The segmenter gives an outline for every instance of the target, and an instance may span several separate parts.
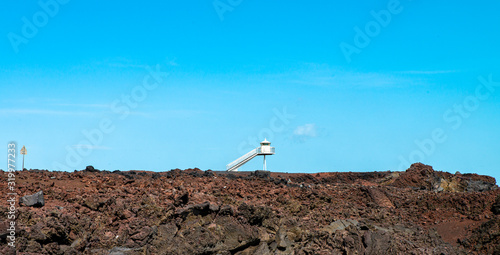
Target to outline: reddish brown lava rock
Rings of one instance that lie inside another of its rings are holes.
[[[45,203],[43,207],[18,207],[16,246],[18,254],[254,254],[479,254],[500,252],[500,229],[497,198],[500,192],[493,178],[474,174],[452,174],[433,170],[430,166],[417,163],[404,172],[387,172],[294,174],[269,172],[250,172],[232,173],[191,169],[183,171],[179,169],[165,172],[129,171],[102,171],[92,168],[71,173],[34,170],[17,172],[17,190],[19,197],[43,191]],[[0,225],[7,223],[8,202],[0,199]],[[0,254],[12,254],[5,242],[6,234],[0,229]],[[5,174],[0,172],[0,189],[6,190]]]

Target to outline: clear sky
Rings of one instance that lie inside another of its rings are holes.
[[[87,164],[102,169],[166,171],[175,168],[225,169],[225,165],[255,147],[266,137],[276,148],[276,155],[268,157],[268,170],[287,172],[364,171],[406,170],[415,160],[431,165],[437,170],[452,172],[475,172],[500,178],[500,1],[467,2],[445,1],[263,1],[259,0],[175,1],[114,1],[42,0],[38,1],[3,1],[0,5],[0,106],[0,136],[7,155],[7,142],[14,141],[27,147],[26,167],[57,170],[83,169]],[[262,158],[256,158],[239,170],[262,169]],[[8,168],[6,159],[1,169]]]

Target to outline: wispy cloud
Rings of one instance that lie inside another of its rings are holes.
[[[149,66],[145,63],[141,63],[138,61],[126,58],[120,57],[121,58],[108,59],[101,61],[95,63],[98,65],[104,65],[109,67],[122,68],[130,68],[145,69]],[[176,62],[176,58],[171,59],[169,58],[165,58],[165,60],[162,64],[163,65],[176,66],[180,65]]]
[[[86,144],[78,144],[70,146],[75,149],[82,149],[99,150],[108,150],[112,149],[110,147],[102,146],[97,146]]]
[[[2,99],[2,102],[12,104],[43,104],[56,102],[60,102],[63,100],[56,98],[34,98],[30,97],[32,98],[24,98],[6,99]]]
[[[13,114],[18,115],[68,115],[75,116],[73,115],[84,116],[91,116],[95,114],[96,113],[91,112],[81,111],[65,111],[57,110],[37,109],[0,109],[0,115],[9,115]]]
[[[333,67],[326,64],[305,63],[285,72],[277,74],[272,74],[268,79],[278,80],[294,84],[327,87],[335,87],[344,88],[348,87],[357,88],[375,88],[398,87],[404,86],[408,84],[414,85],[421,81],[416,81],[397,73],[383,72],[365,72],[345,69],[340,67]]]
[[[68,100],[57,98],[19,98],[15,99],[2,99],[2,102],[11,104],[15,105],[17,104],[39,106],[67,106],[71,107],[90,108],[109,108],[111,104],[97,103],[68,103]]]
[[[126,68],[137,68],[144,69],[148,66],[147,65],[137,64],[129,63],[111,62],[110,63],[106,63],[109,67]]]
[[[330,73],[332,74],[316,73],[304,73],[302,77],[295,79],[290,80],[291,83],[307,85],[322,86],[349,87],[390,87],[399,86],[404,83],[403,78],[395,77],[391,75],[386,75],[374,73],[362,73],[340,72]]]
[[[41,115],[64,116],[90,116],[88,117],[97,116],[103,114],[115,115],[118,114],[111,111],[79,111],[61,110],[39,109],[32,109],[26,108],[28,109],[0,109],[0,115]],[[155,114],[137,111],[132,111],[127,114],[134,116],[148,117],[149,118],[153,117]]]
[[[164,110],[156,111],[150,115],[153,116],[160,117],[160,118],[164,117],[183,118],[196,116],[203,115],[213,114],[213,112],[201,110],[183,109],[177,109],[173,110]]]
[[[172,59],[171,60],[167,58],[166,61],[168,65],[172,66],[176,66],[180,65],[176,62],[176,58]]]
[[[295,135],[293,136],[304,137],[316,137],[317,135],[317,133],[316,124],[312,123],[308,124],[296,127],[293,133]]]
[[[292,142],[297,143],[303,143],[310,139],[313,139],[324,138],[328,136],[328,132],[326,128],[322,127],[317,127],[319,126],[315,123],[310,123],[302,125],[296,126],[289,138]]]
[[[405,71],[399,71],[394,73],[403,74],[440,74],[453,73],[460,72],[457,70],[409,70]]]
[[[110,104],[84,104],[66,103],[55,103],[57,104],[52,104],[50,105],[57,106],[69,106],[73,107],[90,108],[109,108],[110,106]]]

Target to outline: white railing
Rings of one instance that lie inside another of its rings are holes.
[[[228,171],[230,169],[241,162],[257,153],[257,150],[261,148],[259,147],[249,152],[232,162],[225,166]]]

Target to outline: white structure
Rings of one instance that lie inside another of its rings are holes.
[[[275,148],[270,146],[271,143],[266,139],[260,143],[260,147],[256,148],[244,155],[234,161],[230,163],[226,166],[228,172],[229,171],[237,171],[237,169],[255,157],[259,155],[264,155],[263,170],[267,170],[266,163],[266,155],[271,155],[275,154]]]

